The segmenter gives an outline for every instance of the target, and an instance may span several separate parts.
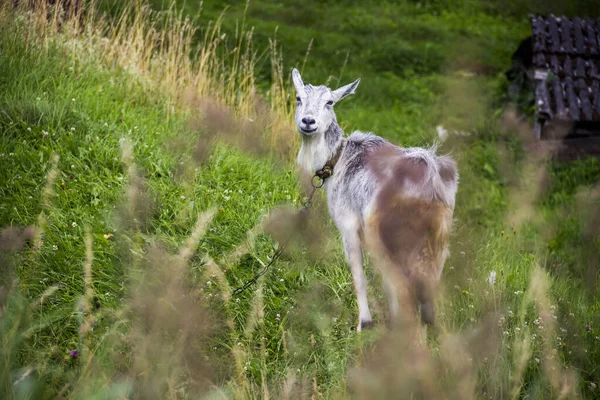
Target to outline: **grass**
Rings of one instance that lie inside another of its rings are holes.
[[[270,3],[233,5],[219,21],[223,3],[209,4],[197,21],[175,11],[158,13],[146,7],[111,9],[112,15],[85,14],[83,25],[4,7],[0,15],[0,224],[8,228],[1,233],[0,330],[0,388],[4,398],[199,398],[409,397],[446,398],[595,398],[600,389],[597,276],[599,242],[596,219],[600,165],[594,158],[560,165],[523,154],[517,134],[523,121],[499,118],[505,61],[528,29],[526,22],[508,15],[493,15],[484,3],[386,4],[381,10],[353,3],[297,8]],[[298,206],[303,194],[292,161],[298,142],[291,122],[287,70],[306,59],[306,81],[337,83],[363,77],[356,97],[339,106],[338,117],[346,128],[372,130],[403,146],[431,144],[437,124],[469,133],[446,144],[460,163],[461,177],[451,255],[442,278],[437,333],[425,332],[409,323],[399,332],[385,329],[386,310],[377,269],[368,265],[369,295],[377,325],[374,331],[356,334],[356,308],[351,278],[342,253],[338,234],[326,217],[324,196],[319,197],[304,236],[246,295],[233,299],[230,292],[263,267],[272,251],[291,216],[281,205]],[[184,9],[192,16],[198,12],[190,2]]]

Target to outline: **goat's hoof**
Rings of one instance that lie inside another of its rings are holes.
[[[357,327],[357,331],[359,332],[363,330],[367,330],[373,327],[374,325],[373,321],[371,320],[367,320],[363,321],[359,321],[359,323]]]

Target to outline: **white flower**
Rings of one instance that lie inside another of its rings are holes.
[[[180,197],[181,200],[185,200],[185,196],[183,195],[181,196]]]
[[[42,133],[44,137],[47,137],[49,134],[47,131],[43,130],[42,129]]]
[[[491,271],[487,279],[487,280],[490,285],[494,285],[496,280],[496,273],[495,271]]]
[[[31,131],[31,127],[28,127],[27,129],[30,133]]]
[[[57,251],[58,250],[58,246],[57,245],[53,245],[52,247],[53,251]]]
[[[72,222],[72,226],[73,228],[77,228],[78,224],[76,222]]]
[[[71,127],[71,131],[75,131],[75,127]]]

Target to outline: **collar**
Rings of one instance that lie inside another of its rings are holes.
[[[345,140],[343,137],[341,142],[333,156],[329,159],[321,169],[315,172],[315,175],[319,177],[323,181],[330,177],[333,173],[334,168],[338,161],[345,146]]]

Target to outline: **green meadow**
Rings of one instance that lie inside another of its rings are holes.
[[[120,2],[87,2],[77,15],[61,6],[14,7],[12,1],[0,2],[0,398],[11,399],[365,398],[492,399],[600,398],[600,303],[598,292],[600,241],[600,162],[593,158],[564,162],[527,150],[533,107],[516,114],[507,97],[506,70],[513,52],[530,31],[526,13],[541,11],[538,3],[514,1],[310,1]],[[337,231],[327,216],[325,196],[318,191],[307,221],[298,224],[296,214],[307,194],[294,162],[301,141],[293,123],[294,92],[289,71],[299,67],[306,82],[334,87],[362,78],[356,93],[336,106],[337,119],[348,134],[354,130],[371,131],[401,146],[431,146],[438,138],[438,125],[450,133],[438,151],[451,154],[459,164],[460,179],[451,244],[437,300],[437,325],[425,328],[411,321],[395,330],[388,329],[386,303],[377,266],[368,260],[369,300],[376,324],[372,330],[356,333],[357,308],[352,281]],[[231,292],[262,270],[289,229],[299,233],[274,266],[241,296]],[[547,4],[543,12],[598,15],[591,2]]]

